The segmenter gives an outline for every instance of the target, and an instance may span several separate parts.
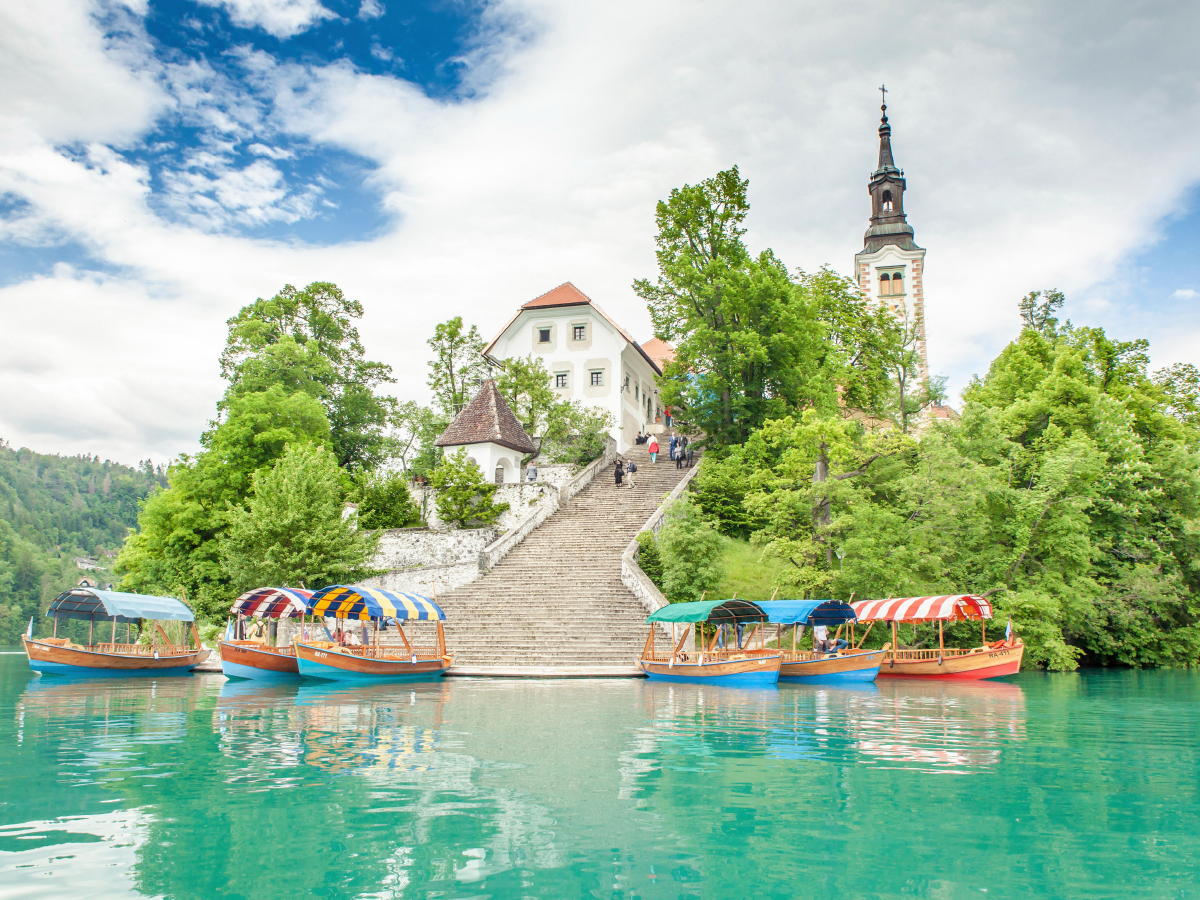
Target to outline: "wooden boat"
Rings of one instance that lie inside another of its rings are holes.
[[[833,600],[772,600],[760,604],[770,623],[777,624],[777,643],[783,654],[780,682],[825,684],[870,683],[878,676],[885,650],[865,650],[849,646],[842,649],[823,652],[817,648],[815,627],[836,627],[835,639],[839,637],[844,626],[855,621],[855,612],[848,604]],[[798,636],[808,624],[814,626],[812,650],[801,650],[796,647]],[[779,640],[783,625],[793,625],[791,650],[783,649]]]
[[[320,616],[332,616],[339,621],[337,636],[347,636],[343,622],[349,618],[372,623],[369,639],[358,647],[330,641],[301,641],[294,644],[300,674],[305,677],[341,681],[416,681],[440,678],[453,663],[454,656],[446,651],[444,628],[445,614],[433,600],[419,595],[359,587],[336,585],[317,591],[307,603],[307,613]],[[432,621],[436,624],[436,646],[429,648],[416,648],[404,630],[403,622]],[[379,621],[383,618],[394,618],[404,645],[404,652],[379,646]]]
[[[227,677],[248,678],[299,678],[299,671],[294,649],[290,646],[283,647],[245,638],[245,624],[247,619],[272,620],[277,622],[281,618],[303,617],[313,592],[300,589],[265,587],[243,593],[232,605],[231,612],[236,615],[232,634],[218,642],[223,672]]]
[[[191,609],[175,598],[104,591],[86,587],[77,587],[60,594],[52,603],[46,615],[54,617],[54,632],[51,638],[32,638],[32,621],[22,642],[31,668],[40,673],[68,675],[111,676],[147,675],[185,675],[207,658],[210,652],[201,645]],[[60,619],[89,620],[88,645],[81,645],[58,635]],[[172,642],[160,621],[177,621],[191,624],[190,635],[185,633],[181,646]],[[133,642],[130,632],[132,623],[154,620],[150,645]],[[110,625],[109,642],[95,642],[97,625],[102,633]],[[125,642],[118,642],[117,624],[125,624]],[[189,636],[193,645],[188,647]]]
[[[759,606],[749,601],[733,600],[669,604],[648,617],[650,632],[641,656],[635,661],[650,680],[716,684],[741,687],[765,687],[777,685],[782,657],[779,651],[766,649],[762,644],[762,628],[767,618]],[[699,650],[683,651],[683,645],[696,623],[710,623],[718,627],[708,645]],[[752,628],[734,649],[717,648],[718,638],[731,627],[748,625]],[[659,624],[671,624],[672,640],[669,652],[655,649],[655,629]],[[675,628],[679,624],[686,625],[681,636],[675,641]],[[760,645],[757,649],[750,647],[756,635]]]
[[[986,620],[993,618],[992,606],[984,597],[975,595],[943,595],[937,596],[864,601],[852,604],[859,622],[868,622],[887,621],[891,623],[892,639],[880,670],[880,677],[916,677],[955,680],[974,680],[1004,677],[1019,672],[1024,650],[1023,642],[1010,629],[1004,640],[988,643],[986,633]],[[921,623],[938,622],[939,644],[938,649],[903,649],[898,647],[897,623]],[[945,648],[944,643],[944,624],[948,622],[977,621],[981,622],[981,646],[969,648]]]

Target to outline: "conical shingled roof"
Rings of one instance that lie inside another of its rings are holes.
[[[490,442],[524,453],[533,453],[537,448],[499,392],[493,380],[486,379],[477,394],[435,442],[437,446],[446,447]]]

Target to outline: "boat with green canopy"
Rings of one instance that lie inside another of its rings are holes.
[[[855,610],[848,604],[840,601],[815,599],[769,601],[759,604],[766,614],[769,622],[777,625],[776,642],[783,654],[780,682],[828,684],[873,682],[878,675],[887,649],[864,650],[839,640],[843,628],[856,622]],[[834,636],[829,642],[833,647],[818,647],[817,628],[836,628]],[[797,643],[806,626],[812,626],[812,646],[810,650],[798,649]],[[783,647],[782,630],[785,625],[792,625],[791,650]]]
[[[293,643],[300,676],[340,681],[414,681],[440,678],[453,663],[454,655],[447,652],[443,625],[446,615],[435,601],[422,595],[355,586],[335,585],[316,591],[307,602],[306,614],[334,618],[338,623],[335,634],[340,640],[330,641],[298,641]],[[431,647],[417,647],[415,630],[411,636],[405,632],[404,623],[428,622],[436,624],[436,644]],[[379,646],[379,625],[385,618],[394,620],[403,643],[404,654],[396,652],[399,648]],[[345,627],[345,620],[357,620],[363,623],[362,636],[357,646],[352,643],[354,636]]]
[[[641,656],[636,662],[650,680],[720,684],[729,686],[754,687],[775,685],[779,680],[782,658],[780,651],[765,648],[762,629],[768,618],[760,605],[745,600],[731,599],[668,604],[649,616],[650,632]],[[668,648],[656,649],[656,627],[671,626],[671,642]],[[684,650],[684,645],[694,625],[697,629],[699,649]],[[711,639],[699,632],[702,623],[715,626]],[[677,639],[676,632],[679,625],[685,626]],[[758,648],[752,647],[757,637]]]
[[[192,611],[176,598],[107,591],[81,586],[62,593],[52,602],[46,615],[54,619],[53,636],[48,638],[33,638],[33,619],[23,639],[23,646],[32,669],[37,672],[70,675],[184,675],[208,658],[210,651],[201,646]],[[60,620],[88,620],[88,644],[83,645],[58,635]],[[149,644],[134,640],[132,629],[135,622],[141,635],[146,620],[152,621]],[[179,633],[171,637],[161,622],[180,622]],[[109,641],[97,641],[107,633]],[[124,625],[123,634],[118,633],[118,625]]]

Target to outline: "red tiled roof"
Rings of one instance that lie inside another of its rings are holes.
[[[593,302],[569,281],[522,305],[521,309],[527,309],[545,307],[580,305],[587,305]]]
[[[662,368],[664,363],[672,361],[675,357],[675,348],[670,344],[657,338],[652,338],[641,345],[646,354],[658,364],[660,369]]]
[[[655,373],[661,375],[661,365],[653,358],[632,337],[592,300],[570,282],[566,282],[546,293],[522,305],[518,311],[505,325],[484,350],[484,356],[489,358],[495,345],[503,334],[524,310],[557,307],[580,306],[585,305],[589,306],[614,327],[622,337],[642,355],[651,366]]]
[[[477,394],[436,441],[436,445],[443,447],[491,442],[524,453],[532,453],[537,449],[517,418],[500,394],[493,380],[486,379]]]

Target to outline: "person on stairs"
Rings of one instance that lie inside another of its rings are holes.
[[[625,468],[627,482],[630,489],[634,488],[634,475],[638,470],[636,463],[632,460],[630,460]]]
[[[616,488],[621,488],[625,471],[622,462],[619,458],[616,461],[614,470],[615,484]]]
[[[686,452],[682,445],[677,447],[674,453],[673,457],[675,461],[675,465],[676,469],[681,469],[686,458]]]
[[[677,436],[673,432],[668,440],[669,450],[669,456],[672,461],[676,460],[678,440]]]
[[[648,450],[652,463],[656,463],[656,458],[659,451],[659,445],[656,436],[651,435]]]

